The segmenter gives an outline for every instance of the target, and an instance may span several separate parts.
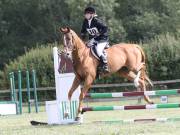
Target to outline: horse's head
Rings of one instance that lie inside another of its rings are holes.
[[[63,42],[64,48],[64,52],[67,57],[71,59],[72,59],[72,52],[74,48],[74,41],[72,31],[69,27],[64,27],[66,28],[60,28],[60,30],[63,34],[63,40],[64,44]]]

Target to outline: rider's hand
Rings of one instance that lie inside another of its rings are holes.
[[[87,42],[87,46],[90,47],[94,46],[96,43],[97,42],[93,39],[92,39]]]

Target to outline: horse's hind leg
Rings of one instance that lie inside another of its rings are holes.
[[[124,67],[123,68],[118,71],[118,72],[120,76],[125,78],[129,80],[130,81],[134,81],[134,80],[136,76],[133,72]]]
[[[139,81],[140,87],[137,88],[139,92],[140,91],[144,91],[145,93],[146,89],[145,83],[143,79],[139,79]],[[154,103],[149,97],[150,96],[144,95],[144,99],[147,103],[151,104],[155,104]]]
[[[145,92],[146,90],[146,83],[145,78],[146,80],[145,76],[146,78],[146,73],[144,68],[143,68],[139,71],[137,72],[140,73],[139,79],[138,83],[139,81],[140,87],[139,85],[140,89],[138,90],[143,91]],[[144,99],[147,103],[152,104],[154,104],[154,102],[150,100],[149,96],[145,95],[144,94]]]
[[[127,69],[120,69],[122,70],[118,70],[120,71],[118,72],[120,76],[121,76],[128,79],[128,80],[133,81],[134,81],[134,83],[136,78],[136,83],[135,86],[137,87],[138,91],[146,91],[146,87],[145,82],[142,76],[142,72],[138,72],[140,73],[136,75],[135,73]],[[153,103],[148,96],[144,96],[145,101],[150,104],[154,104]]]
[[[136,73],[137,71],[137,74],[134,80],[135,87],[140,91],[144,91],[145,93],[147,85],[148,82],[151,86],[152,84],[149,78],[147,77],[145,69],[146,69],[145,63],[140,63],[139,66],[138,65],[134,72]],[[152,104],[154,103],[150,100],[149,96],[145,95],[144,94],[144,99],[147,103]]]

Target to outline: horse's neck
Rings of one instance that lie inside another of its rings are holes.
[[[91,60],[95,61],[92,63],[94,64],[93,67],[97,67],[98,65],[98,61],[95,59],[92,58],[94,57],[90,52],[90,48],[87,47],[79,37],[75,37],[75,49],[74,49],[72,54],[73,62],[74,71],[77,72],[78,72],[78,68],[82,73],[86,74],[85,70],[82,71],[81,69],[83,69],[86,65],[87,67],[87,61],[89,60]]]
[[[84,57],[83,57],[85,52],[87,48],[81,39],[76,35],[76,37],[74,39],[75,43],[75,47],[72,54],[73,58],[73,62],[76,63],[82,63]]]

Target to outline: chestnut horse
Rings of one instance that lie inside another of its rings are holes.
[[[82,101],[93,82],[96,78],[97,72],[97,68],[100,63],[92,54],[90,50],[85,44],[72,29],[71,29],[67,27],[66,28],[62,28],[59,30],[63,33],[64,45],[64,52],[68,57],[72,59],[73,63],[73,66],[75,74],[75,78],[72,85],[70,91],[69,89],[68,97],[71,101],[71,97],[76,88],[82,83],[84,83],[84,85],[81,91],[79,98],[79,106],[77,114],[77,120],[79,115],[82,110]],[[106,50],[109,70],[110,72],[109,73],[105,73],[105,76],[109,75],[113,73],[116,73],[123,77],[128,79],[129,80],[134,81],[135,86],[139,88],[139,90],[144,91],[146,90],[146,85],[148,84],[152,85],[152,84],[145,71],[145,55],[141,47],[135,44],[130,44],[120,43],[122,44],[117,44],[107,49]],[[144,98],[147,102],[151,104],[153,103],[149,98],[148,96],[144,96]]]

